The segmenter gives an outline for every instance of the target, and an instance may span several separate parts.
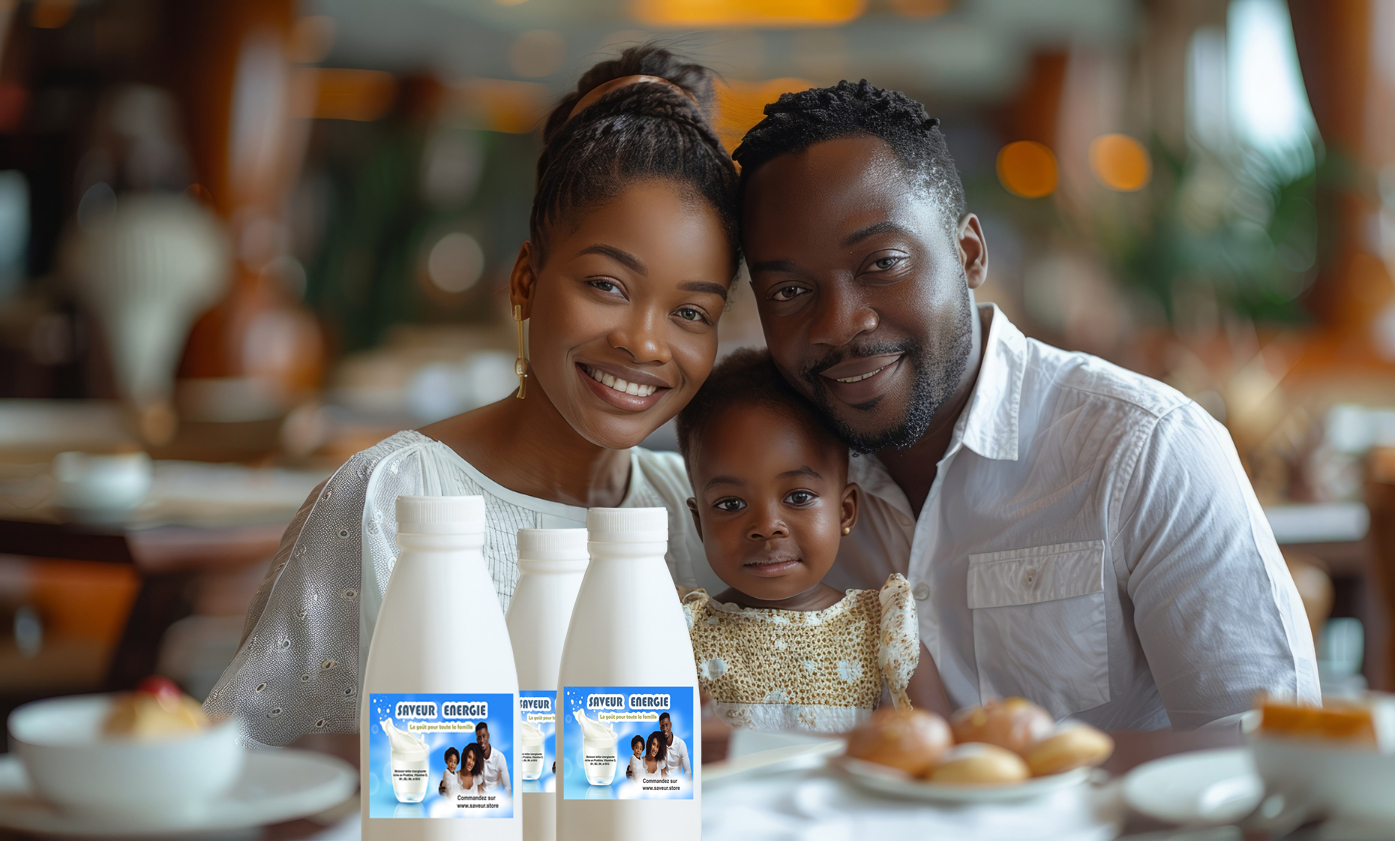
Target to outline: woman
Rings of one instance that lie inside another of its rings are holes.
[[[506,608],[518,576],[515,535],[519,528],[584,527],[586,507],[666,507],[670,513],[669,568],[677,585],[694,586],[707,577],[702,549],[685,508],[690,489],[678,455],[651,453],[635,446],[685,406],[711,370],[717,347],[716,325],[738,265],[737,175],[706,119],[713,88],[709,71],[654,48],[635,48],[590,70],[547,120],[530,225],[509,279],[515,319],[530,322],[530,344],[517,395],[416,431],[404,431],[353,457],[308,498],[286,532],[267,577],[252,604],[238,652],[204,705],[211,714],[238,714],[248,741],[280,745],[309,732],[356,732],[360,673],[396,551],[394,503],[398,494],[483,495],[487,505],[486,558],[499,600]]]
[[[643,764],[641,779],[642,783],[667,779],[667,743],[662,731],[655,731],[648,736],[646,754]]]
[[[486,793],[483,778],[484,757],[482,749],[478,743],[472,742],[463,749],[458,777],[459,789],[458,794],[469,796],[477,796]]]

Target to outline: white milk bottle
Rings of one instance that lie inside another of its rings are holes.
[[[573,611],[560,666],[557,741],[557,841],[679,841],[700,839],[700,710],[693,654],[680,602],[664,559],[667,546],[668,514],[664,509],[590,509],[587,518],[590,560]],[[655,764],[632,763],[631,741],[637,737],[644,743],[644,756]]]
[[[519,739],[518,682],[506,624],[484,561],[485,510],[482,496],[432,497],[400,496],[396,503],[399,554],[384,594],[365,667],[360,718],[362,838],[366,841],[443,841],[447,839],[522,839],[522,805],[518,792]]]
[[[517,532],[519,576],[506,618],[519,677],[521,717],[520,757],[523,797],[525,804],[523,835],[525,841],[553,841],[556,832],[555,777],[555,710],[557,703],[557,677],[567,629],[588,559],[586,529],[522,529]]]

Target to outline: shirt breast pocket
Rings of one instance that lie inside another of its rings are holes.
[[[1104,589],[1104,541],[1090,541],[969,555],[968,604],[972,611],[974,646],[980,693],[983,698],[1022,696],[1042,705],[1058,720],[1110,701],[1107,628]]]

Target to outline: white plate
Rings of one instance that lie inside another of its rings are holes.
[[[1256,770],[1249,749],[1233,748],[1186,753],[1148,762],[1131,771],[1124,780],[1123,797],[1133,809],[1161,821],[1192,826],[1207,826],[1233,823],[1253,811],[1263,797],[1264,785]]]
[[[0,828],[36,834],[99,838],[146,837],[244,829],[295,819],[321,812],[346,800],[357,789],[358,775],[346,762],[327,755],[298,750],[249,752],[241,778],[229,794],[211,802],[203,812],[174,819],[154,811],[140,820],[103,815],[66,812],[35,796],[19,759],[13,756],[0,756]],[[79,783],[100,785],[100,781],[78,781]]]
[[[1022,801],[1040,797],[1082,784],[1090,777],[1091,769],[1084,768],[1007,785],[958,785],[940,784],[918,780],[892,768],[843,756],[836,765],[858,784],[870,790],[899,797],[958,804]]]

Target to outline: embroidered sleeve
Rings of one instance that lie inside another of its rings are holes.
[[[909,681],[917,666],[920,646],[916,609],[908,581],[902,575],[893,573],[880,591],[879,598],[881,611],[878,663],[887,683],[894,706],[899,709],[910,708],[907,692]]]

